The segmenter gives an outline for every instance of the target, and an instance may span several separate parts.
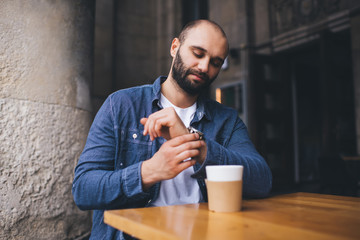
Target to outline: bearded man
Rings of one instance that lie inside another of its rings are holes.
[[[93,225],[90,239],[125,239],[130,237],[103,223],[103,210],[196,203],[207,201],[205,181],[205,165],[244,165],[243,184],[243,197],[265,197],[272,187],[272,176],[269,167],[256,150],[249,138],[246,127],[238,115],[236,111],[207,98],[203,94],[217,76],[228,53],[229,46],[225,33],[217,23],[207,20],[196,20],[186,25],[177,38],[173,39],[170,50],[173,60],[168,77],[160,77],[152,84],[117,91],[109,96],[97,114],[91,127],[85,147],[76,167],[73,185],[73,196],[78,207],[83,210],[93,210]]]

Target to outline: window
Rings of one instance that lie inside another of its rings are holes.
[[[240,116],[241,115],[242,115],[244,111],[244,103],[243,88],[243,84],[239,82],[237,82],[216,89],[216,101],[225,105],[233,108],[237,110]]]

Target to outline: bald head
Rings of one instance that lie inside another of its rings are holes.
[[[184,26],[180,33],[178,38],[179,38],[181,45],[185,41],[187,37],[189,32],[193,29],[201,25],[205,25],[209,26],[214,30],[220,33],[222,37],[224,37],[226,40],[227,42],[227,37],[224,31],[221,27],[220,25],[219,25],[215,22],[210,20],[200,19],[199,20],[195,20],[188,23]],[[227,44],[228,46],[228,41]]]

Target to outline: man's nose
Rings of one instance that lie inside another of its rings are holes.
[[[204,58],[200,60],[198,64],[198,67],[201,72],[207,73],[209,68],[209,59],[205,58]]]

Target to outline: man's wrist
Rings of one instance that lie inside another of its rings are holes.
[[[144,161],[143,161],[141,165],[141,176],[142,186],[144,191],[148,190],[149,188],[157,182],[156,177],[152,172],[151,169],[149,172],[148,168],[148,164],[149,164],[148,160]]]

